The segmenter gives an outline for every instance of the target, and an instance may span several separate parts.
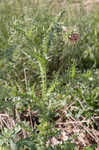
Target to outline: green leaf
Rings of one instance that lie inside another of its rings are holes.
[[[16,144],[11,140],[10,141],[10,146],[11,150],[17,150]]]

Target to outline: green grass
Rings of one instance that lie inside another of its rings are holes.
[[[80,12],[72,6],[72,2],[68,0],[68,8],[60,9],[58,1],[53,2],[49,1],[45,3],[42,1],[32,2],[14,0],[14,1],[1,2],[0,9],[0,113],[3,114],[7,113],[15,121],[15,125],[12,130],[11,125],[7,121],[8,127],[1,119],[0,128],[0,141],[1,149],[12,150],[21,150],[25,149],[30,150],[48,150],[52,149],[57,150],[67,149],[72,150],[77,150],[77,144],[73,142],[75,138],[73,137],[59,145],[53,147],[50,145],[46,148],[46,142],[52,137],[57,137],[61,134],[55,126],[57,119],[61,118],[65,122],[72,118],[77,121],[82,121],[82,118],[86,118],[87,122],[84,126],[90,130],[93,129],[97,130],[97,122],[93,120],[94,116],[99,116],[99,56],[98,25],[98,11],[86,14],[82,4],[80,1]],[[79,35],[79,40],[72,45],[68,37],[76,31]],[[94,150],[94,144],[96,147],[98,142],[94,139],[91,147],[87,145],[81,149]],[[25,112],[29,113],[30,121],[25,120]],[[32,114],[36,112],[36,121],[33,121]],[[65,108],[66,114],[62,113]],[[62,29],[66,27],[66,32]],[[18,135],[20,131],[22,135]],[[90,120],[90,123],[87,121]]]

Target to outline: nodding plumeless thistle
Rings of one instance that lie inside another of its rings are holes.
[[[80,35],[77,31],[73,31],[69,34],[68,38],[70,42],[70,44],[74,44],[75,43],[79,40],[80,36]],[[67,27],[63,26],[62,28],[64,33],[66,34],[67,32],[67,35],[69,31],[68,31]]]
[[[80,33],[73,33],[68,37],[71,42],[74,43],[78,41],[80,35],[78,34]]]

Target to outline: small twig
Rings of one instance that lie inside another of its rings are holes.
[[[2,120],[8,129],[10,129],[10,128],[7,124],[5,120],[2,118]]]
[[[86,123],[88,121],[69,121],[65,123],[58,122],[60,123],[55,123],[60,125],[63,124],[65,125],[70,124],[77,124],[82,123]]]
[[[73,101],[67,108],[67,110],[72,106],[74,105],[76,101]]]
[[[90,129],[86,127],[81,123],[83,122],[80,122],[80,126],[83,127],[84,130],[96,141],[96,143],[99,141],[97,137],[98,136],[91,134],[94,132],[90,131]]]
[[[11,128],[15,127],[15,123],[13,119],[11,119],[8,115],[8,123],[10,124],[10,128]]]
[[[82,125],[82,126],[91,137],[97,142],[98,141],[96,136],[91,133],[93,131],[89,132],[91,131],[86,127]]]
[[[30,122],[32,129],[33,127],[32,120],[31,111],[30,104],[28,107],[28,110],[30,118]]]
[[[4,116],[2,117],[8,117],[8,115],[6,114],[0,114],[0,117]]]
[[[2,119],[0,115],[0,120],[1,128],[3,126]]]

